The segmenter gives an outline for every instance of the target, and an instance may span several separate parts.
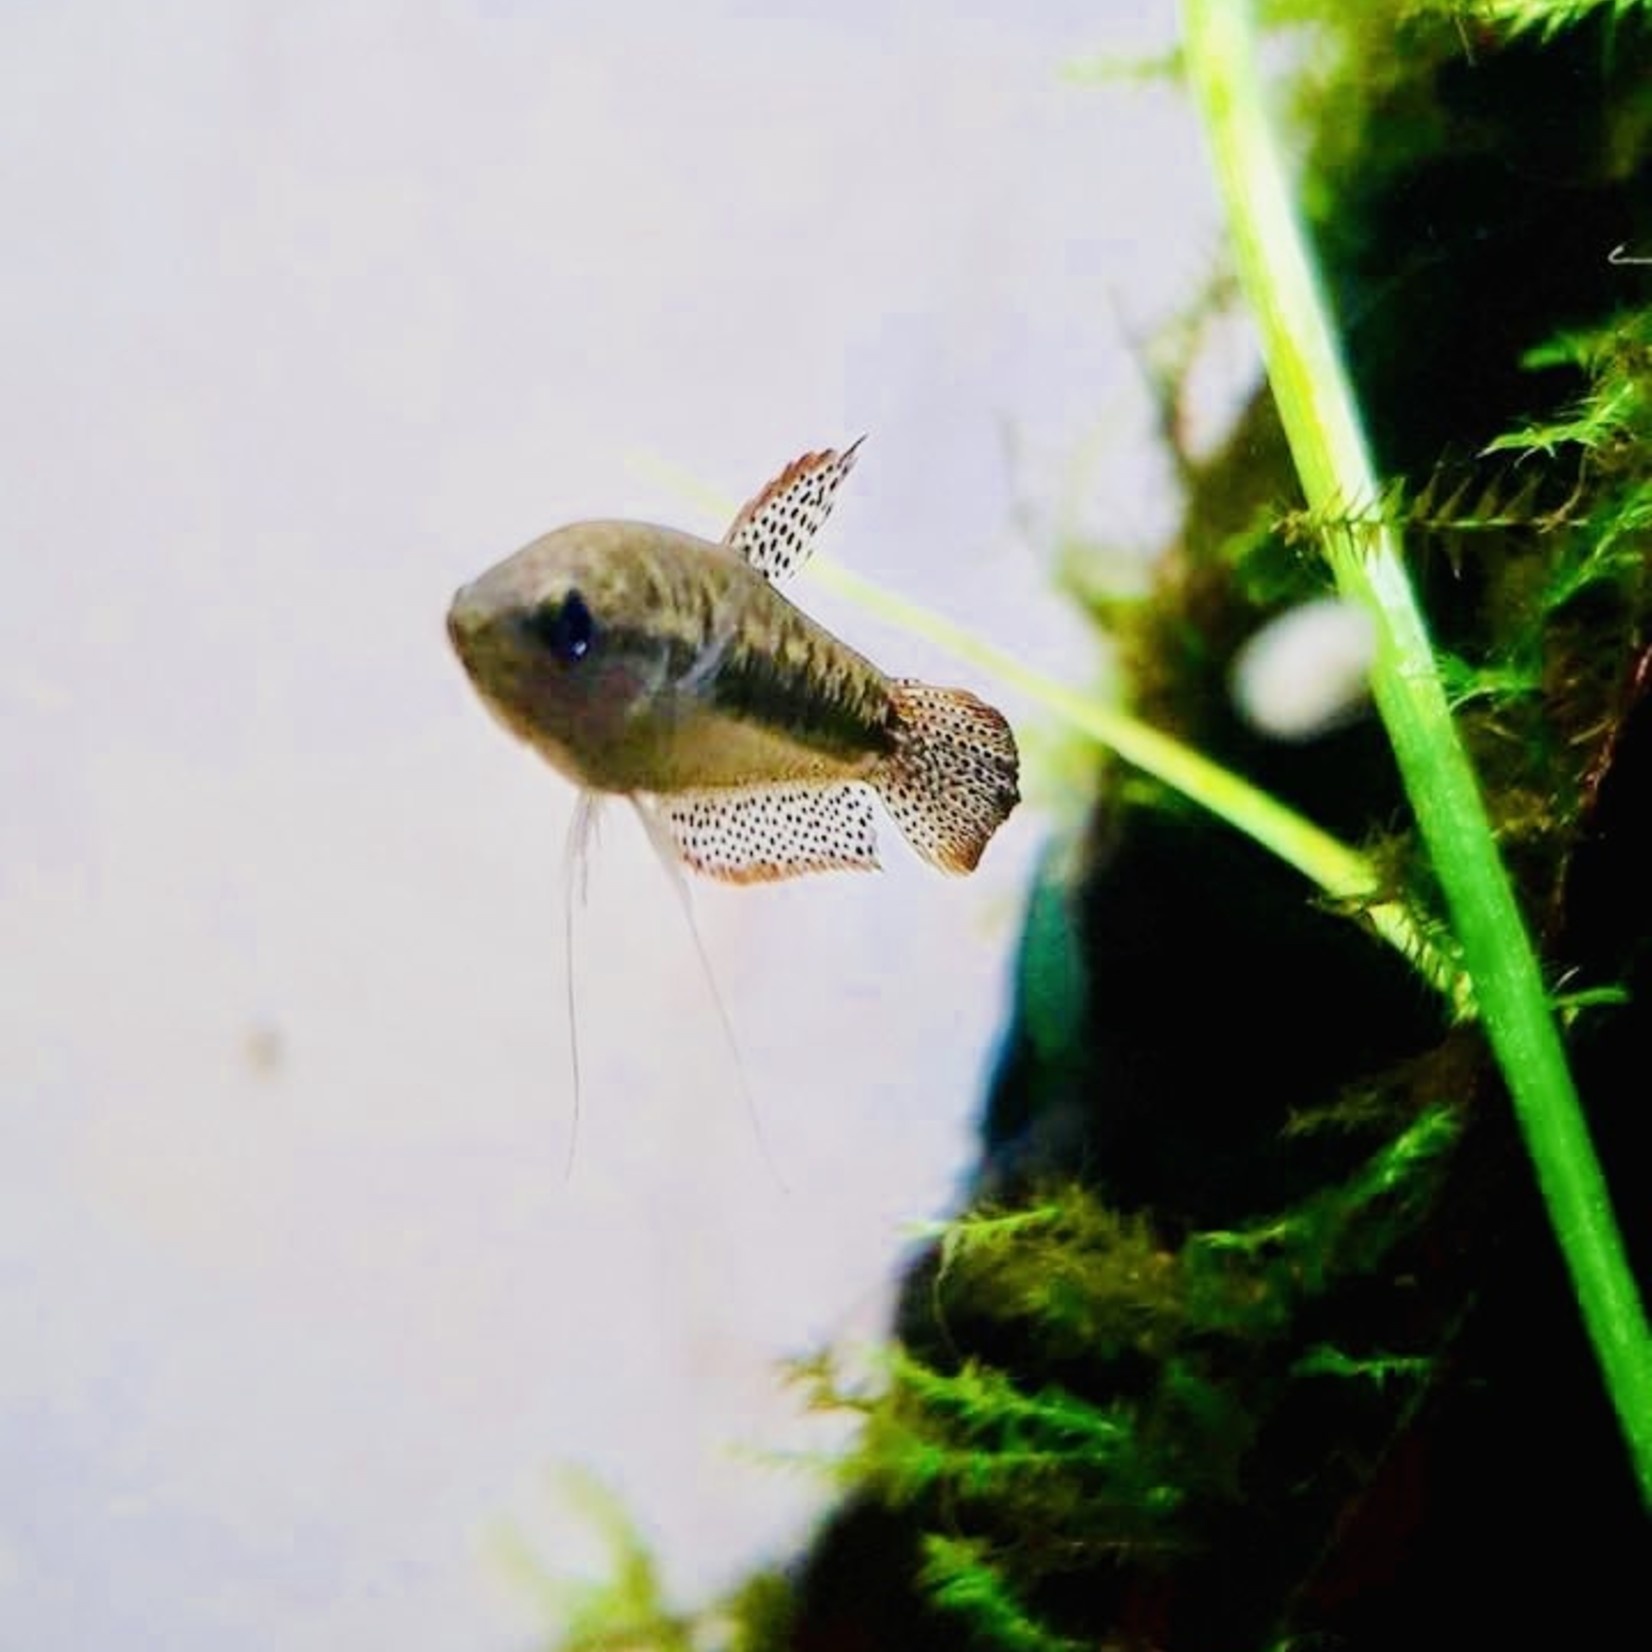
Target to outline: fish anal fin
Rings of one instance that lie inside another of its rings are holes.
[[[895,749],[868,778],[909,844],[921,857],[950,874],[973,872],[992,836],[1019,801],[1017,746],[1010,726],[998,711],[964,690],[935,687],[906,679],[890,684],[897,729]]]
[[[723,545],[738,552],[754,570],[775,585],[790,577],[808,558],[816,535],[830,514],[837,489],[853,467],[863,437],[843,451],[829,450],[807,453],[792,462],[743,507],[724,536]]]
[[[681,862],[702,875],[736,884],[776,881],[813,872],[878,869],[873,805],[870,794],[857,782],[814,784],[789,782],[738,788],[712,788],[655,795],[648,801]]]

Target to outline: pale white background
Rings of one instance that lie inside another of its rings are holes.
[[[671,890],[627,817],[609,820],[583,925],[585,1108],[572,1180],[561,928],[567,787],[495,729],[446,652],[442,615],[454,587],[562,519],[634,512],[715,534],[722,524],[637,463],[654,453],[737,499],[806,446],[871,437],[826,538],[833,556],[1077,683],[1099,672],[1096,646],[1049,587],[1054,528],[1083,525],[1121,546],[1150,544],[1168,520],[1131,348],[1203,279],[1217,244],[1192,121],[1171,92],[1074,87],[1061,66],[1098,48],[1161,51],[1174,28],[1167,4],[628,3],[11,4],[0,10],[0,1277],[0,1649],[520,1647],[539,1620],[496,1561],[502,1524],[557,1567],[586,1555],[544,1490],[553,1464],[589,1463],[627,1498],[686,1600],[802,1540],[819,1491],[742,1455],[811,1441],[773,1370],[777,1356],[876,1329],[909,1226],[954,1198],[1003,1012],[1020,893],[1060,811],[1024,807],[968,884],[935,878],[886,836],[885,874],[696,896],[700,922],[787,1193],[765,1167]],[[989,685],[802,583],[801,600],[890,669]],[[1045,506],[1038,532],[1012,527],[1018,492]],[[1037,717],[1002,699],[1035,746]]]

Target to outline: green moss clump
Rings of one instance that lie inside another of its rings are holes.
[[[1010,1212],[975,1209],[945,1229],[928,1284],[933,1345],[922,1359],[906,1347],[892,1350],[880,1386],[846,1390],[825,1360],[802,1368],[813,1405],[853,1409],[864,1419],[857,1447],[840,1468],[846,1482],[892,1507],[917,1511],[925,1532],[923,1578],[939,1610],[964,1617],[992,1645],[1065,1645],[1085,1630],[1083,1617],[1063,1623],[1061,1603],[1076,1578],[1201,1550],[1236,1520],[1256,1515],[1257,1448],[1305,1410],[1321,1433],[1332,1417],[1373,1444],[1396,1427],[1431,1372],[1439,1326],[1411,1349],[1373,1345],[1372,1332],[1417,1336],[1425,1327],[1397,1314],[1372,1317],[1373,1294],[1406,1295],[1390,1278],[1363,1299],[1361,1324],[1323,1311],[1327,1296],[1353,1282],[1371,1290],[1431,1205],[1459,1130],[1453,1107],[1434,1105],[1347,1178],[1273,1217],[1238,1229],[1197,1231],[1167,1245],[1146,1216],[1122,1217],[1081,1184],[1065,1184]],[[970,1345],[1007,1336],[1025,1376],[951,1348],[949,1302],[968,1315]],[[1325,1470],[1306,1465],[1283,1500],[1311,1504]],[[1322,1340],[1332,1327],[1348,1346]]]
[[[1017,1015],[994,1091],[974,1200],[909,1279],[883,1386],[851,1392],[816,1370],[814,1395],[865,1417],[845,1506],[804,1567],[797,1644],[870,1646],[1425,1647],[1600,1635],[1635,1609],[1634,1579],[1611,1559],[1645,1523],[1626,1456],[1487,1041],[1253,846],[1234,840],[1159,783],[1136,778],[1095,811],[1078,880],[1040,884],[1026,931]],[[1307,208],[1384,481],[1380,498],[1305,508],[1270,399],[1260,393],[1215,455],[1175,454],[1189,513],[1146,598],[1095,604],[1122,652],[1135,710],[1366,849],[1417,932],[1452,957],[1453,923],[1382,728],[1372,719],[1295,747],[1244,726],[1227,693],[1234,654],[1267,618],[1329,587],[1318,544],[1333,529],[1397,523],[1506,868],[1555,1001],[1567,1000],[1568,1053],[1635,1262],[1652,1262],[1652,1214],[1634,1145],[1638,1074],[1652,1061],[1652,610],[1646,563],[1652,544],[1652,277],[1607,255],[1652,240],[1652,37],[1645,6],[1328,8],[1304,2],[1282,10],[1330,44],[1299,83]],[[1182,429],[1169,376],[1162,429]],[[853,1617],[856,1579],[880,1615]]]

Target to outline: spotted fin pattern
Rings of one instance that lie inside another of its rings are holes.
[[[650,803],[681,861],[703,875],[733,883],[773,881],[817,871],[878,869],[871,795],[859,784],[810,785],[786,783],[748,788],[687,791],[655,796]]]
[[[908,679],[890,684],[897,725],[896,750],[869,778],[911,847],[925,859],[945,872],[960,874],[974,870],[990,838],[1019,801],[1017,747],[1009,725],[999,712],[965,691],[934,687]]]
[[[738,552],[754,570],[775,585],[784,581],[808,559],[814,537],[831,512],[837,488],[852,469],[863,437],[841,453],[831,450],[806,454],[794,461],[740,510],[724,538],[723,545]]]

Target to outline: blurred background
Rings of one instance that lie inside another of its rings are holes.
[[[549,527],[582,515],[639,515],[717,536],[724,522],[659,470],[665,460],[736,504],[800,451],[869,435],[823,550],[1076,685],[1099,682],[1104,662],[1053,577],[1064,536],[1141,549],[1167,532],[1172,507],[1139,359],[1144,339],[1207,278],[1219,245],[1191,115],[1169,90],[1081,83],[1075,61],[1165,51],[1175,36],[1171,5],[832,3],[169,3],[0,9],[0,547],[0,1118],[0,1644],[10,1647],[521,1647],[546,1625],[501,1554],[515,1546],[570,1569],[588,1558],[549,1472],[577,1461],[618,1490],[687,1599],[800,1542],[826,1491],[755,1457],[822,1446],[776,1374],[781,1357],[876,1334],[902,1247],[955,1198],[1007,1000],[1019,908],[1038,855],[1068,824],[1031,707],[801,580],[800,601],[890,671],[964,682],[1004,705],[1031,755],[1030,795],[968,883],[935,878],[884,828],[886,872],[747,891],[695,886],[697,920],[740,1045],[736,1063],[670,884],[626,810],[609,811],[578,932],[583,1111],[573,1152],[562,942],[569,787],[492,724],[447,651],[442,620],[452,589]],[[741,1069],[780,1175],[756,1147]]]

